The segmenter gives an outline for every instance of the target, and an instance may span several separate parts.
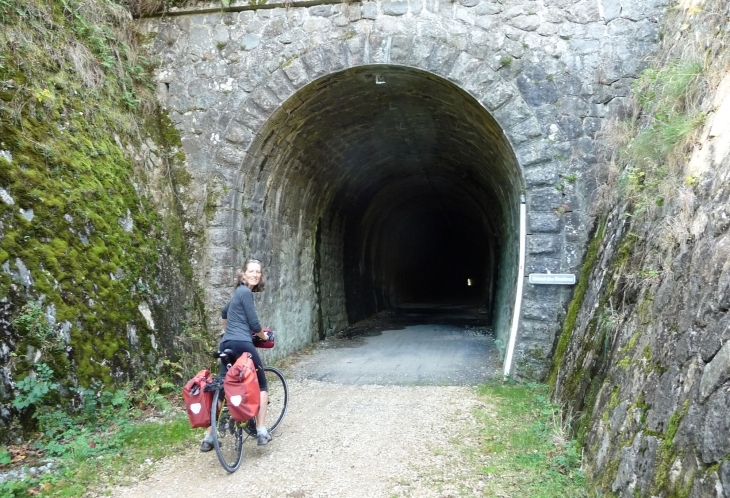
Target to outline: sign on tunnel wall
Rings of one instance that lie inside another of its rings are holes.
[[[657,41],[656,22],[663,10],[662,2],[516,0],[508,5],[492,1],[406,1],[326,4],[304,7],[276,2],[252,8],[233,2],[233,10],[196,13],[201,4],[173,16],[140,21],[152,37],[149,49],[158,59],[158,98],[179,130],[192,182],[183,199],[192,229],[206,233],[207,259],[198,271],[204,285],[211,321],[230,294],[229,270],[251,254],[264,259],[271,284],[260,302],[260,314],[281,331],[279,355],[301,348],[320,332],[331,333],[347,325],[346,301],[361,300],[382,308],[387,292],[378,258],[382,253],[367,236],[348,250],[357,233],[373,234],[368,216],[379,223],[393,214],[387,207],[416,193],[459,204],[462,213],[474,213],[483,237],[503,237],[503,244],[490,243],[494,250],[494,329],[505,344],[517,276],[516,213],[520,191],[524,189],[528,203],[527,273],[577,273],[591,223],[584,200],[590,195],[585,177],[597,160],[593,140],[603,122],[624,108],[628,87]],[[543,286],[525,286],[516,356],[518,373],[540,378],[545,375],[560,316],[571,294]],[[370,283],[354,291],[348,273]],[[402,75],[401,87],[390,75]]]
[[[572,285],[576,283],[576,278],[574,274],[552,274],[548,273],[544,274],[539,274],[533,273],[528,276],[529,283],[537,285]]]

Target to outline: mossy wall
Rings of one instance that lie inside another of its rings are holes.
[[[192,331],[205,341],[196,317],[202,316],[188,259],[188,249],[180,223],[175,191],[181,157],[176,155],[179,137],[164,115],[158,114],[147,77],[152,63],[136,50],[137,40],[127,8],[109,0],[78,1],[2,0],[0,4],[0,343],[0,362],[4,373],[0,387],[0,414],[5,430],[18,413],[9,408],[15,382],[32,373],[36,363],[48,363],[64,387],[101,382],[108,389],[162,370],[162,358],[179,359],[183,353],[194,350]],[[53,333],[40,334],[26,320],[35,309],[34,324]]]
[[[730,496],[730,346],[726,346],[730,325],[730,242],[728,210],[730,167],[730,120],[730,56],[728,52],[730,7],[726,0],[680,3],[672,8],[662,28],[663,45],[634,87],[636,107],[627,109],[625,120],[603,131],[607,152],[604,163],[610,202],[602,207],[596,238],[589,249],[581,279],[584,283],[575,294],[558,347],[550,379],[553,397],[563,404],[584,451],[584,466],[596,495],[628,497],[699,497]]]

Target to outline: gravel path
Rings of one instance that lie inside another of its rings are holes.
[[[462,466],[464,458],[478,442],[462,435],[476,432],[473,411],[478,405],[473,388],[448,386],[363,386],[341,385],[309,380],[295,380],[290,383],[292,403],[285,419],[269,445],[259,448],[251,438],[246,442],[242,467],[234,474],[227,474],[220,466],[214,453],[200,453],[196,448],[154,464],[154,469],[148,478],[127,487],[118,487],[107,491],[118,497],[176,496],[181,497],[242,496],[265,497],[376,497],[409,496],[419,497],[471,495],[482,487],[477,473],[469,471],[475,462]]]
[[[200,453],[197,445],[180,455],[152,463],[144,479],[129,478],[131,484],[101,491],[105,495],[120,497],[239,497],[314,497],[361,498],[474,496],[482,493],[484,475],[481,471],[488,459],[475,449],[481,444],[478,426],[495,415],[493,409],[478,400],[473,385],[498,375],[498,360],[492,337],[463,326],[435,325],[431,326],[408,326],[353,340],[330,338],[311,350],[292,357],[281,365],[290,386],[290,405],[286,416],[270,444],[260,449],[252,438],[244,444],[244,463],[237,472],[228,475],[220,466],[214,452]]]

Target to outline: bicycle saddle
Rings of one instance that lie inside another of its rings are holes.
[[[213,357],[221,359],[231,358],[235,357],[235,355],[234,351],[228,348],[223,351],[224,352],[218,351],[217,351],[213,353]]]

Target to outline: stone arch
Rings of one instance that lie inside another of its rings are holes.
[[[368,67],[372,77],[383,76],[386,80],[384,87],[389,88],[385,72],[396,67],[424,72],[471,97],[494,122],[493,140],[511,149],[504,154],[514,155],[517,176],[532,175],[533,185],[541,185],[543,179],[534,180],[536,175],[548,176],[547,184],[554,175],[555,166],[544,167],[554,156],[549,142],[543,135],[537,118],[509,72],[500,72],[507,60],[490,60],[449,45],[442,45],[432,36],[409,36],[346,33],[340,37],[314,45],[298,56],[283,53],[281,66],[263,76],[250,87],[245,99],[238,104],[239,114],[233,114],[223,137],[243,135],[251,140],[237,147],[229,143],[218,154],[232,162],[241,157],[240,191],[243,195],[236,213],[255,213],[261,207],[260,218],[252,215],[248,226],[233,236],[233,246],[255,251],[272,251],[272,246],[284,241],[256,242],[240,235],[247,233],[273,233],[272,221],[266,210],[269,202],[281,203],[282,185],[276,184],[278,195],[270,198],[278,171],[269,171],[266,166],[278,146],[270,120],[304,89],[332,84],[335,75],[354,69]],[[302,229],[292,231],[300,236],[298,247],[289,247],[294,239],[287,239],[287,257],[273,258],[275,271],[285,280],[299,274],[297,289],[303,294],[285,296],[269,293],[265,305],[280,322],[277,326],[286,328],[296,323],[313,334],[300,336],[290,349],[297,349],[310,340],[344,327],[350,319],[362,318],[365,314],[383,308],[385,296],[375,296],[375,305],[356,310],[352,304],[362,292],[349,294],[343,281],[328,305],[321,304],[321,283],[328,276],[348,281],[347,268],[324,271],[315,280],[313,271],[298,272],[286,266],[286,261],[299,268],[301,260],[322,263],[310,242],[316,239],[316,227],[311,227],[314,239],[302,235]],[[493,323],[501,341],[506,343],[516,278],[518,191],[526,187],[521,177],[519,187],[512,186],[512,209],[505,213],[504,223],[512,228],[500,245],[508,252],[491,255],[493,266],[501,266],[501,274],[494,270],[489,311],[494,311]],[[549,87],[531,99],[557,99],[557,84],[543,81]],[[306,198],[314,196],[311,183],[301,194]],[[443,32],[459,32],[458,28],[446,26]],[[247,256],[240,252],[234,258],[241,261]],[[257,172],[257,181],[250,181],[252,173]],[[286,311],[285,306],[292,306],[295,310]],[[544,72],[535,78],[546,78]],[[336,258],[348,258],[345,253]],[[539,86],[532,80],[528,85]],[[498,276],[500,284],[493,283]]]
[[[358,66],[323,75],[302,86],[277,107],[257,131],[240,169],[238,206],[232,227],[238,229],[234,245],[259,256],[275,270],[277,280],[288,284],[295,294],[273,297],[272,303],[283,324],[298,322],[313,333],[299,338],[300,342],[317,339],[375,311],[420,300],[443,302],[447,298],[459,298],[461,303],[486,304],[498,329],[506,331],[514,299],[517,259],[518,209],[525,182],[513,149],[497,120],[471,94],[432,72],[401,65],[377,64]],[[418,280],[430,268],[430,261],[448,261],[450,275]],[[399,240],[398,233],[410,234],[425,244],[417,250]],[[448,293],[426,290],[430,279],[436,287],[448,286]],[[427,219],[429,227],[416,227]],[[239,125],[231,124],[229,133]]]
[[[176,11],[173,17],[145,21],[148,31],[155,35],[150,49],[160,59],[158,97],[181,133],[189,172],[194,180],[189,188],[190,212],[202,211],[199,220],[190,217],[206,234],[206,245],[199,260],[211,319],[230,293],[231,270],[244,255],[242,250],[270,251],[274,224],[263,208],[269,174],[266,164],[257,171],[248,169],[258,155],[273,159],[280,144],[270,139],[269,120],[304,88],[325,83],[334,75],[366,67],[405,68],[430,74],[459,88],[482,106],[494,119],[518,166],[527,199],[529,225],[527,271],[578,272],[588,230],[585,198],[590,192],[590,182],[583,181],[584,171],[595,159],[592,140],[605,117],[621,110],[629,83],[637,74],[643,57],[656,43],[656,17],[661,8],[653,4],[608,9],[606,2],[517,0],[510,6],[490,0],[400,0],[291,7],[270,2],[263,6],[238,6],[221,13],[219,4]],[[287,225],[280,236],[303,278],[295,296],[291,287],[261,297],[263,314],[278,317],[277,327],[317,330],[325,321],[344,323],[344,315],[325,317],[317,301],[336,298],[322,295],[312,278],[317,244],[328,245],[324,232],[303,222]],[[571,289],[543,289],[526,286],[517,357],[533,370],[527,374],[542,376]],[[280,184],[266,202],[286,206],[285,191]],[[274,278],[289,278],[295,270],[273,267]],[[282,355],[301,346],[304,338],[278,349]],[[318,198],[315,189],[303,191],[300,196]],[[343,220],[326,220],[332,227]],[[575,184],[559,178],[567,174]],[[291,311],[279,308],[286,301]],[[296,182],[294,174],[286,182]]]

